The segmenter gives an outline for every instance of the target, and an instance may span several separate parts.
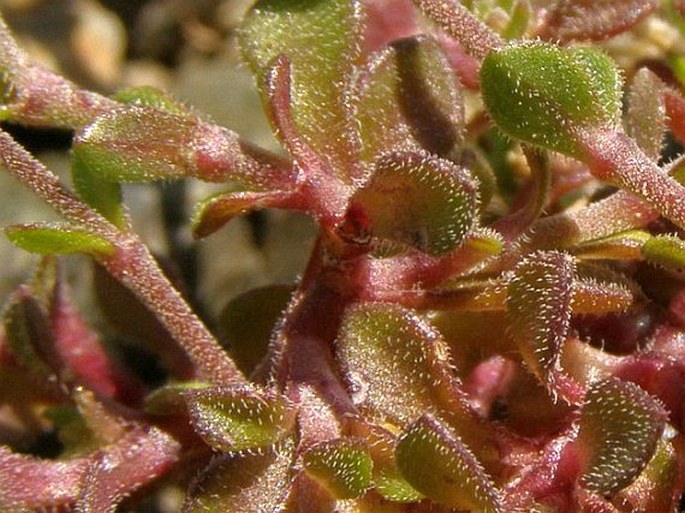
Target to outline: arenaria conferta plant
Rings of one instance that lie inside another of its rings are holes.
[[[5,132],[0,132],[0,164],[59,214],[63,221],[5,226],[5,235],[20,248],[43,256],[33,278],[6,299],[0,343],[0,414],[28,436],[47,429],[56,439],[50,451],[30,453],[6,439],[0,450],[0,510],[7,513],[143,511],[164,486],[183,491],[178,508],[185,513],[417,513],[421,512],[552,513],[668,513],[678,511],[685,483],[685,168],[682,164],[685,118],[684,3],[678,0],[258,0],[245,16],[240,37],[242,52],[282,152],[270,153],[158,90],[133,88],[108,97],[87,91],[32,62],[2,26],[0,45],[5,125],[59,128],[73,132],[70,183],[61,180]],[[285,209],[310,215],[319,227],[312,254],[297,284],[260,288],[234,299],[223,314],[232,328],[218,336],[193,312],[197,310],[172,284],[133,227],[121,195],[122,184],[181,180],[225,183],[225,191],[202,200],[188,221],[196,238],[217,237],[232,218],[262,209]],[[75,306],[59,265],[74,252],[89,255],[99,272],[100,310],[145,342],[165,378],[151,385],[93,328]],[[661,48],[646,59],[630,54],[639,45]]]

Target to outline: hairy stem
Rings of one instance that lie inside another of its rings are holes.
[[[202,378],[219,383],[244,382],[244,378],[230,358],[222,349],[214,337],[164,275],[143,242],[133,233],[120,231],[103,217],[64,188],[57,177],[18,144],[5,131],[0,131],[0,157],[3,167],[69,221],[85,228],[105,238],[118,249],[113,256],[102,257],[101,263],[112,275],[135,293],[159,318],[175,339],[189,354]]]

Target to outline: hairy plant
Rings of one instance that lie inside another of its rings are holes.
[[[470,0],[258,0],[244,20],[240,42],[283,154],[270,154],[157,90],[129,89],[109,98],[82,89],[29,61],[2,26],[0,58],[4,88],[2,116],[7,123],[72,130],[70,189],[6,133],[0,132],[1,165],[59,213],[64,222],[9,225],[4,234],[19,247],[44,256],[31,283],[21,286],[6,302],[0,351],[2,413],[28,435],[47,428],[59,437],[57,455],[36,457],[9,445],[0,447],[0,510],[10,513],[37,511],[111,512],[132,509],[166,483],[185,489],[184,513],[239,512],[677,512],[685,484],[685,280],[685,187],[680,144],[685,141],[684,58],[673,53],[620,70],[614,59],[622,49],[602,42],[620,34],[648,37],[638,30],[655,19],[683,39],[685,7],[677,0]],[[237,215],[268,208],[290,209],[313,217],[319,232],[308,264],[296,285],[262,287],[232,300],[223,315],[224,336],[219,342],[171,283],[133,227],[122,201],[121,184],[188,179],[227,184],[227,190],[200,202],[190,222],[196,238],[210,236]],[[84,320],[72,301],[55,255],[89,254],[98,269],[100,308],[120,330],[136,334],[161,363],[168,378],[160,385],[147,384]]]

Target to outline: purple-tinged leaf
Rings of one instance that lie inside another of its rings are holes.
[[[661,155],[664,142],[666,127],[666,108],[663,94],[664,84],[657,76],[646,68],[641,68],[635,75],[627,93],[627,107],[625,124],[628,135],[635,139],[638,145],[655,163]]]
[[[365,29],[364,54],[370,54],[379,50],[394,41],[415,35],[421,28],[418,22],[416,10],[411,0],[371,0],[364,3],[367,15],[367,21]]]
[[[426,37],[400,40],[373,56],[359,77],[351,93],[352,111],[350,115],[352,124],[358,132],[360,151],[360,160],[368,167],[389,148],[409,150],[424,150],[435,155],[446,158],[455,157],[462,139],[464,120],[464,110],[461,88],[442,50],[436,42]]]
[[[373,463],[368,448],[363,440],[354,438],[340,438],[333,440],[323,441],[305,450],[302,456],[302,461],[305,471],[328,490],[332,495],[339,499],[349,499],[359,497],[365,493],[372,485],[372,475]]]
[[[289,172],[282,162],[241,142],[236,134],[228,130],[202,121],[190,115],[183,116],[149,107],[130,105],[115,109],[100,116],[82,130],[75,139],[73,148],[74,158],[78,164],[100,179],[111,182],[143,182],[194,177],[211,182],[222,182],[233,180],[250,187],[258,189],[282,182]],[[83,191],[94,196],[99,191]]]
[[[177,441],[164,432],[156,428],[145,428],[137,427],[121,438],[115,444],[105,448],[94,455],[81,483],[82,489],[77,507],[78,513],[114,513],[119,503],[133,492],[142,486],[150,483],[168,471],[178,460],[181,447]]]
[[[392,153],[377,161],[373,175],[352,197],[348,216],[364,219],[369,231],[374,238],[405,244],[432,255],[442,255],[451,251],[462,241],[475,222],[478,205],[477,184],[467,171],[458,167],[450,162],[424,153]]]
[[[528,234],[529,238],[521,242],[526,249],[548,249],[571,246],[615,235],[625,231],[645,226],[659,217],[658,212],[643,201],[626,191],[619,191],[606,198],[574,212],[565,212],[540,219],[533,224]]]
[[[205,387],[187,390],[184,394],[193,426],[200,436],[211,446],[221,451],[232,452],[270,447],[281,440],[294,429],[296,414],[294,407],[283,397],[267,392],[260,393],[248,388],[234,387]]]
[[[654,454],[658,440],[663,430],[666,419],[666,413],[661,404],[637,385],[614,378],[610,378],[595,384],[588,390],[585,402],[581,410],[580,426],[577,443],[580,456],[581,473],[580,484],[587,489],[606,495],[612,495],[632,483],[646,466]]]
[[[58,254],[87,253],[97,257],[108,256],[115,251],[114,246],[106,239],[85,229],[75,226],[52,223],[35,223],[29,224],[15,225],[5,228],[5,234],[11,242],[22,249],[31,252],[45,255]]]
[[[575,264],[570,256],[555,252],[537,252],[526,257],[514,269],[512,278],[508,286],[507,303],[507,311],[510,323],[510,331],[517,344],[525,362],[538,379],[544,383],[549,383],[553,373],[558,367],[558,358],[569,331],[574,283]]]
[[[477,418],[452,370],[448,347],[438,332],[423,319],[410,310],[391,304],[367,303],[351,307],[345,315],[337,343],[337,352],[354,403],[372,419],[400,426],[406,426],[427,412],[433,412],[450,422],[463,438],[479,452],[488,448],[483,424]]]
[[[596,128],[598,129],[579,130],[575,139],[581,152],[581,157],[588,166],[595,177],[623,188],[642,199],[652,208],[681,228],[685,228],[685,186],[669,175],[644,153],[634,140],[620,131],[608,128]]]
[[[573,41],[596,40],[606,39],[629,29],[639,21],[654,11],[659,5],[658,0],[623,0],[619,2],[612,0],[560,0],[548,11],[547,16],[537,34],[544,39],[559,41],[562,45]]]
[[[449,279],[479,268],[492,258],[500,254],[503,249],[503,242],[501,236],[495,231],[487,228],[472,231],[467,234],[461,244],[448,254],[438,257],[415,251],[406,252],[400,255],[385,258],[373,259],[368,262],[368,273],[369,279],[377,283],[384,283],[384,291],[372,291],[370,295],[376,299],[388,298],[387,294],[401,296],[403,290],[411,289],[416,283],[420,283],[423,289],[428,289],[436,286]]]
[[[681,94],[672,90],[666,90],[664,97],[668,126],[672,134],[681,142],[685,142],[685,97]]]
[[[260,454],[226,454],[215,458],[190,487],[183,509],[183,513],[254,513],[283,511],[290,492],[292,476],[291,469],[294,451],[294,442],[289,439],[278,447]]]
[[[80,492],[82,479],[90,464],[89,460],[85,458],[66,461],[56,461],[42,460],[32,457],[13,453],[6,447],[0,445],[0,509],[7,513],[24,513],[28,511],[56,509],[61,506],[73,505]]]
[[[489,53],[503,44],[502,39],[493,31],[481,22],[458,0],[413,0],[418,7],[444,31],[459,42],[466,52],[481,60]]]
[[[231,191],[230,192],[220,193],[209,197],[200,202],[196,207],[192,219],[192,229],[194,238],[203,238],[218,230],[235,217],[266,208],[282,208],[296,210],[305,210],[307,205],[301,195],[295,192],[273,191],[267,192]]]
[[[267,72],[276,57],[284,54],[292,64],[292,111],[296,129],[312,149],[326,160],[328,165],[344,182],[355,173],[350,164],[351,146],[344,133],[345,119],[345,108],[342,100],[352,67],[360,57],[363,37],[363,19],[361,1],[331,0],[323,2],[312,0],[259,0],[246,17],[243,27],[241,41],[243,54],[261,86]]]
[[[412,486],[432,500],[455,509],[476,510],[485,513],[495,513],[503,511],[499,492],[475,456],[456,434],[438,420],[429,415],[425,415],[412,424],[399,440],[396,450],[396,457],[398,466],[403,475]]]

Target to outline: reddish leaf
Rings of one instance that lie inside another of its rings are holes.
[[[660,3],[656,0],[622,0],[618,2],[613,0],[559,0],[549,12],[539,32],[539,36],[545,39],[559,41],[563,44],[576,40],[599,40],[608,38],[627,30],[656,9]]]

